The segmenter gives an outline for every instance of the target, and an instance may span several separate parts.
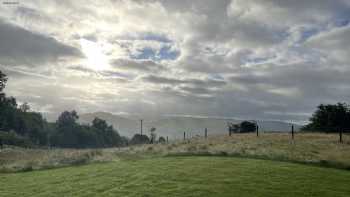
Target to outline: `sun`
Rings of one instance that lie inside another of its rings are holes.
[[[102,52],[102,50],[101,46],[97,43],[85,39],[81,39],[80,42],[82,50],[87,59],[86,64],[88,67],[96,71],[105,70],[109,68],[108,59],[106,55]]]

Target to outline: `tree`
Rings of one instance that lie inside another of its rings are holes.
[[[244,121],[239,124],[228,123],[228,127],[229,131],[230,134],[235,133],[243,133],[252,132],[256,131],[256,124],[248,121]]]
[[[79,117],[76,111],[74,110],[70,112],[68,111],[63,111],[56,122],[57,131],[54,133],[51,140],[53,145],[56,146],[70,148],[78,148],[79,146],[79,139],[81,135],[81,130],[82,128],[75,122],[77,121]]]
[[[166,143],[166,139],[164,137],[160,136],[158,140],[158,142],[163,144]]]
[[[130,144],[134,145],[137,144],[146,144],[150,143],[150,138],[149,140],[148,136],[145,135],[135,134],[130,141]]]
[[[156,142],[156,132],[155,134],[156,128],[154,127],[153,126],[150,130],[150,143],[152,144]]]
[[[24,103],[19,106],[20,111],[22,112],[26,112],[30,110],[30,107],[27,102]]]
[[[98,135],[99,135],[102,140],[102,144],[104,147],[121,146],[123,143],[121,137],[117,131],[115,130],[114,129],[112,125],[108,125],[106,121],[96,117],[92,122],[92,127],[96,129]]]
[[[226,124],[228,125],[229,135],[231,135],[233,133],[239,133],[240,129],[240,125],[238,124],[236,124],[229,122]]]
[[[334,132],[338,132],[340,128],[341,129],[350,129],[350,106],[345,103],[339,103],[335,104],[328,104],[326,105],[322,104],[318,106],[316,111],[315,111],[310,119],[310,123],[304,127],[303,126],[303,130],[315,131]]]
[[[92,127],[97,128],[97,129],[105,131],[107,129],[108,125],[106,121],[97,117],[96,116],[92,122]]]
[[[58,119],[56,123],[59,128],[75,125],[77,120],[79,119],[79,117],[76,111],[74,110],[70,112],[68,111],[66,111],[62,112]]]
[[[42,118],[41,114],[33,112],[27,112],[30,108],[28,103],[24,103],[17,109],[17,103],[15,97],[7,97],[2,92],[5,87],[7,80],[6,75],[0,71],[0,129],[6,132],[10,132],[12,131],[21,138],[31,141],[32,144],[41,145],[46,144],[46,136],[44,128],[46,121]],[[17,140],[12,140],[11,142],[13,145],[24,145],[21,143]],[[19,144],[13,144],[13,143],[18,143]],[[11,141],[7,141],[8,143]]]
[[[241,121],[240,127],[240,131],[241,133],[252,132],[256,131],[256,124],[252,122],[247,121],[243,121],[242,123]]]
[[[97,118],[93,119],[92,126],[86,125],[81,125],[77,123],[79,117],[76,111],[66,111],[62,112],[55,123],[49,123],[43,118],[41,114],[30,110],[28,103],[24,103],[18,107],[17,104],[16,99],[12,97],[8,97],[2,92],[7,81],[6,75],[0,71],[0,129],[1,133],[0,138],[1,144],[9,144],[19,146],[35,146],[52,145],[57,147],[78,148],[86,148],[109,147],[127,145],[128,140],[124,137],[121,137],[115,129],[104,120]],[[147,138],[141,137],[141,140],[149,142],[148,136],[144,136]]]
[[[7,78],[5,74],[0,70],[0,95],[2,91],[5,87],[7,80]]]

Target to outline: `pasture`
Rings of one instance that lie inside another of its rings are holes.
[[[178,141],[167,144],[142,145],[123,148],[95,149],[24,149],[12,147],[8,147],[0,151],[0,196],[10,197],[15,196],[273,196],[338,196],[350,196],[350,149],[349,136],[344,135],[345,143],[338,143],[336,134],[309,134],[305,133],[296,135],[294,142],[287,134],[264,134],[258,137],[253,134],[237,134],[230,137],[226,136],[211,136],[207,139],[201,138],[195,138],[184,141]]]
[[[282,162],[264,160],[224,157],[187,156],[189,157],[167,157],[117,161],[113,162],[92,164],[81,166],[77,166],[48,170],[44,170],[21,173],[14,173],[0,174],[0,196],[12,197],[23,196],[128,196],[225,196],[294,196],[345,197],[350,195],[350,171]]]

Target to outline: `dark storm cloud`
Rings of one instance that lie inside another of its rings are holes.
[[[41,64],[51,62],[56,60],[61,57],[68,57],[66,56],[78,57],[82,56],[81,52],[76,48],[64,44],[51,37],[46,36],[41,34],[29,31],[21,27],[0,20],[0,63],[5,64],[15,65],[20,64],[30,65]]]

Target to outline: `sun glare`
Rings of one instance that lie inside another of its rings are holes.
[[[101,70],[105,70],[109,68],[108,59],[106,55],[102,52],[102,48],[96,43],[85,39],[81,39],[80,42],[82,49],[83,52],[87,59],[86,64],[88,67],[92,69],[97,71]]]

